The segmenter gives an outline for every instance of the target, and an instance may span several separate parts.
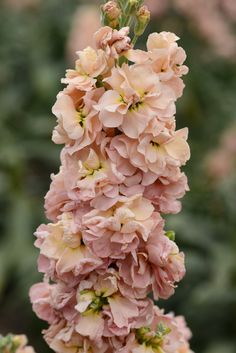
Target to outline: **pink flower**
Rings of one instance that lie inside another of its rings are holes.
[[[77,320],[76,331],[82,335],[87,336],[92,340],[98,340],[103,337],[121,336],[129,334],[130,330],[141,326],[147,322],[151,322],[153,314],[153,305],[149,299],[141,300],[137,300],[123,297],[118,290],[117,282],[118,278],[116,274],[111,270],[106,274],[97,276],[92,275],[87,279],[81,282],[78,288],[77,295],[77,303],[76,308],[80,314]]]
[[[188,73],[188,68],[183,64],[186,59],[186,55],[184,50],[176,43],[179,39],[174,33],[168,32],[162,32],[160,33],[153,33],[149,35],[147,43],[147,48],[149,52],[150,57],[153,62],[152,66],[155,72],[159,73],[162,80],[170,79],[168,76],[178,76],[180,77]]]
[[[119,189],[118,185],[124,180],[124,176],[117,171],[115,164],[110,161],[103,152],[99,149],[97,145],[93,145],[71,155],[67,154],[68,150],[65,149],[62,154],[63,171],[64,177],[64,182],[66,190],[70,199],[76,202],[92,201],[91,206],[93,206],[93,202],[96,202],[97,198],[103,197],[103,201],[108,204],[108,208],[112,206],[115,203],[119,193]]]
[[[122,353],[153,353],[157,352],[170,353],[193,353],[189,347],[190,330],[186,327],[186,323],[182,317],[176,317],[172,314],[163,314],[165,313],[156,306],[154,309],[154,317],[151,324],[144,327],[140,328],[133,332],[127,337],[126,344],[119,352]],[[186,337],[186,332],[189,334]]]
[[[62,79],[61,82],[73,86],[79,90],[85,91],[89,91],[96,87],[97,79],[102,74],[106,73],[108,67],[106,58],[105,53],[101,50],[96,51],[90,47],[88,47],[82,51],[77,52],[79,58],[76,62],[75,70],[67,70],[66,74],[66,78]]]
[[[165,172],[167,166],[179,167],[185,164],[190,157],[190,150],[186,141],[188,132],[188,129],[183,129],[173,132],[166,129],[155,136],[148,134],[142,134],[138,140],[129,139],[128,137],[120,136],[115,137],[110,146],[117,151],[123,158],[128,158],[131,164],[146,173],[150,171],[158,177],[162,176]]]
[[[44,320],[51,324],[57,320],[58,316],[54,310],[51,304],[51,296],[52,286],[46,283],[37,283],[30,288],[30,292],[29,293],[31,302],[32,302],[34,311],[40,319]]]
[[[75,89],[73,91],[66,89],[58,94],[56,102],[52,109],[52,111],[57,118],[58,125],[54,128],[52,140],[56,143],[62,143],[71,146],[70,151],[73,152],[82,148],[90,144],[94,141],[101,130],[102,126],[96,110],[94,110],[93,106],[98,100],[104,92],[103,87],[98,89],[95,89],[86,93]]]
[[[50,326],[49,329],[44,331],[44,337],[49,346],[53,350],[58,353],[89,353],[87,352],[96,353],[107,353],[108,345],[104,340],[96,341],[92,341],[87,337],[85,337],[76,332],[74,326],[68,325],[62,320],[55,324]]]
[[[181,212],[181,203],[178,199],[182,198],[188,189],[187,179],[185,174],[179,172],[174,180],[166,178],[161,178],[153,184],[146,187],[144,193],[144,197],[152,201],[152,202],[155,207],[156,211],[163,213],[173,213],[175,214]]]
[[[148,241],[147,247],[146,247],[148,255],[149,262],[151,263],[153,275],[153,290],[155,299],[161,298],[166,299],[170,297],[174,293],[175,287],[175,283],[179,282],[185,275],[184,256],[183,252],[179,252],[177,245],[166,236],[153,232]]]
[[[63,279],[63,275],[72,272],[74,276],[85,274],[102,265],[103,263],[99,258],[90,252],[88,248],[81,243],[81,233],[77,226],[74,222],[72,213],[64,213],[59,221],[55,224],[49,224],[43,228],[43,233],[41,226],[36,234],[38,237],[36,244],[40,249],[40,255],[47,259],[53,264],[55,275]]]
[[[51,177],[52,178],[52,182],[50,186],[50,190],[48,192],[45,197],[45,208],[48,219],[54,222],[58,222],[58,217],[64,212],[70,212],[76,210],[77,213],[84,213],[89,212],[91,208],[88,203],[84,202],[81,204],[79,200],[70,200],[69,192],[66,188],[65,183],[65,177],[63,172],[63,168],[61,166],[59,173],[55,175],[53,173]],[[79,209],[77,208],[79,204]]]
[[[105,51],[107,57],[115,58],[116,59],[121,55],[131,48],[131,40],[128,36],[129,32],[129,27],[125,27],[119,30],[114,30],[110,27],[106,26],[101,28],[96,32],[94,36],[96,47]]]
[[[147,241],[150,232],[155,229],[156,225],[160,220],[159,214],[153,212],[154,208],[149,201],[138,195],[130,198],[121,198],[119,202],[112,208],[106,211],[93,210],[83,217],[83,225],[85,229],[83,232],[83,239],[87,246],[99,257],[110,257],[114,259],[119,258],[124,258],[126,253],[134,252],[139,245],[141,240]]]
[[[159,81],[158,77],[148,65],[134,65],[130,66],[123,64],[121,68],[117,67],[112,69],[111,77],[104,80],[111,86],[111,90],[106,91],[95,108],[100,112],[99,116],[103,125],[108,128],[119,128],[126,135],[131,138],[137,138],[143,132],[150,122],[155,116],[159,119],[166,117],[171,117],[175,112],[174,99],[173,95],[166,85],[164,88]]]
[[[175,96],[175,98],[179,98],[182,94],[184,87],[183,81],[180,77],[188,73],[188,68],[183,64],[186,59],[186,55],[184,49],[178,46],[177,41],[179,39],[174,33],[166,32],[159,33],[153,33],[148,36],[147,45],[148,53],[140,50],[130,50],[127,54],[128,59],[136,63],[150,65],[152,69],[158,76],[163,85],[171,89]]]

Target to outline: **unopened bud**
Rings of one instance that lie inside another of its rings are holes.
[[[133,6],[137,6],[139,4],[139,0],[128,0],[130,5]]]
[[[171,230],[170,231],[166,231],[165,234],[170,240],[175,241],[175,232]]]
[[[113,28],[115,28],[117,27],[119,23],[119,19],[121,14],[121,11],[116,1],[113,0],[108,2],[102,6],[102,10],[104,18],[104,24],[109,26]]]
[[[144,32],[150,20],[150,12],[147,7],[147,6],[143,5],[145,6],[140,7],[140,8],[136,14],[137,20],[136,25],[134,31],[136,36],[141,36]]]

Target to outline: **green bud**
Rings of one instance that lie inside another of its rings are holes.
[[[119,24],[119,19],[121,15],[121,10],[118,5],[116,1],[113,0],[108,2],[102,6],[102,10],[103,18],[104,25],[111,26],[109,27],[116,28]]]
[[[135,35],[137,36],[141,36],[144,32],[150,20],[150,12],[147,7],[147,6],[143,5],[145,6],[140,7],[140,8],[136,14],[136,18],[137,18],[136,24],[134,30]]]
[[[165,234],[170,240],[175,241],[175,232],[171,230],[167,231],[166,230]]]

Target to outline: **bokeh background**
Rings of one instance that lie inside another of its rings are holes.
[[[146,34],[151,31],[173,31],[179,36],[188,56],[187,62],[191,73],[185,78],[186,88],[183,98],[178,102],[177,127],[189,126],[192,158],[185,170],[189,178],[191,192],[184,198],[182,214],[167,218],[168,229],[175,229],[178,245],[186,252],[187,275],[177,290],[174,297],[160,305],[179,314],[184,314],[194,334],[192,342],[193,350],[198,353],[236,353],[236,131],[236,0],[148,0],[152,13],[152,21]],[[99,25],[99,1],[59,0],[0,0],[0,223],[0,332],[26,333],[38,353],[47,353],[48,349],[42,339],[40,332],[44,325],[32,312],[28,297],[29,287],[41,278],[36,269],[37,250],[33,246],[35,228],[44,221],[43,198],[49,186],[49,176],[59,168],[59,148],[51,143],[51,131],[56,122],[50,111],[56,95],[61,88],[60,79],[67,67],[72,67],[76,51],[90,44],[92,33]],[[144,46],[145,37],[138,44]]]

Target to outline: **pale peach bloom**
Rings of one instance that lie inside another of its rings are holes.
[[[152,201],[152,202],[155,207],[156,211],[163,213],[173,213],[175,214],[181,212],[181,203],[178,199],[182,198],[189,189],[186,175],[183,173],[179,173],[176,180],[172,180],[167,178],[161,178],[154,183],[146,187],[145,186],[144,197]]]
[[[147,42],[147,47],[149,54],[150,58],[153,62],[152,66],[155,72],[159,73],[162,80],[169,79],[169,77],[174,75],[180,77],[188,73],[188,68],[183,64],[186,59],[186,54],[183,48],[179,47],[177,43],[179,39],[174,33],[168,32],[162,32],[160,33],[153,33],[149,35]]]
[[[130,50],[126,55],[128,59],[138,64],[143,64],[150,65],[152,69],[158,76],[163,85],[168,87],[172,92],[177,100],[182,94],[184,87],[184,83],[180,77],[188,73],[188,68],[183,64],[186,59],[186,54],[183,48],[179,47],[177,43],[179,39],[174,33],[168,32],[162,32],[160,33],[153,33],[149,35],[147,42],[147,46],[148,52],[140,50]]]
[[[186,323],[182,317],[175,317],[172,313],[168,314],[164,314],[164,312],[157,307],[154,307],[154,316],[151,324],[145,326],[140,328],[134,332],[129,335],[126,340],[126,345],[118,352],[123,353],[154,353],[158,352],[169,353],[194,353],[189,349],[190,330],[186,327]],[[188,332],[188,335],[185,333]]]
[[[152,270],[148,258],[148,254],[141,251],[133,255],[127,255],[125,259],[118,261],[119,273],[122,280],[119,284],[120,289],[124,295],[128,295],[129,297],[140,298],[145,298],[151,292],[152,284]]]
[[[141,136],[137,149],[139,155],[137,161],[135,157],[133,160],[133,165],[140,167],[143,171],[147,172],[149,170],[161,177],[161,175],[168,164],[178,167],[184,165],[190,157],[190,151],[188,143],[186,141],[188,134],[187,128],[176,131],[176,132],[171,134],[168,130],[162,132],[156,136],[149,134]],[[139,165],[141,158],[145,158],[144,159],[143,165]]]
[[[91,341],[86,337],[82,336],[76,332],[73,325],[68,325],[62,320],[57,324],[51,325],[48,330],[43,331],[44,333],[44,337],[50,348],[54,350],[57,353],[108,353],[108,345],[103,339],[98,342]]]
[[[40,254],[52,261],[55,267],[55,271],[57,276],[61,277],[63,274],[71,272],[76,276],[88,273],[94,269],[102,265],[102,261],[89,251],[90,250],[81,243],[81,233],[74,222],[72,213],[64,213],[59,221],[55,224],[49,224],[45,226],[42,233],[42,226],[39,230],[39,233],[35,232],[39,239],[36,244],[40,249]]]
[[[67,55],[70,63],[74,63],[77,58],[75,52],[83,50],[86,46],[94,47],[94,41],[93,36],[96,31],[100,28],[100,13],[98,7],[92,4],[84,4],[79,6],[72,18],[72,23],[69,35],[67,42]]]
[[[78,204],[81,212],[84,213],[89,212],[90,208],[91,209],[88,203],[84,202],[81,204],[79,200],[71,200],[67,189],[65,185],[65,179],[62,166],[59,172],[57,175],[51,174],[52,182],[50,188],[48,192],[45,197],[45,206],[46,214],[48,219],[54,222],[58,222],[58,217],[64,212],[68,212],[78,210]]]
[[[50,284],[45,280],[44,282],[38,283],[31,287],[30,292],[30,298],[33,305],[33,309],[39,318],[44,320],[51,324],[57,322],[60,317],[64,317],[66,320],[71,321],[74,319],[77,314],[76,310],[74,308],[76,301],[76,292],[74,288],[67,284],[63,282],[59,282],[55,284]]]
[[[115,164],[110,161],[96,145],[91,146],[84,149],[71,155],[65,149],[62,154],[62,158],[64,178],[65,187],[71,200],[76,201],[91,201],[95,202],[97,197],[105,196],[104,202],[108,203],[108,208],[112,206],[116,201],[116,199],[119,195],[119,185],[124,180],[124,176],[118,172]],[[92,207],[93,203],[91,203]]]
[[[154,231],[150,237],[149,237],[147,246],[146,247],[148,253],[148,257],[149,261],[152,265],[153,277],[153,293],[155,299],[161,298],[166,299],[173,295],[175,288],[175,283],[179,282],[185,275],[184,254],[180,252],[175,242],[172,241],[166,236],[161,235],[158,231],[157,235]]]
[[[56,312],[53,308],[51,304],[51,296],[52,286],[45,282],[41,282],[43,283],[38,283],[33,285],[30,289],[29,295],[30,297],[31,302],[33,305],[33,309],[39,318],[51,324],[57,320],[58,316]]]
[[[66,70],[66,77],[60,81],[65,84],[68,84],[73,86],[79,90],[85,91],[89,91],[96,87],[97,79],[99,76],[107,72],[108,68],[107,58],[106,60],[105,53],[101,50],[97,51],[90,47],[88,47],[82,51],[77,52],[79,58],[76,62],[75,70]]]
[[[160,220],[159,214],[153,212],[154,209],[152,203],[138,195],[130,198],[123,197],[115,206],[106,211],[93,210],[83,217],[83,225],[85,229],[83,232],[83,239],[87,246],[98,256],[104,258],[104,257],[119,258],[124,258],[126,253],[135,252],[141,240],[147,241],[150,232],[155,229],[156,226]]]
[[[73,152],[93,143],[102,128],[102,125],[98,117],[98,113],[92,106],[97,103],[99,99],[104,92],[104,88],[99,88],[85,93],[75,89],[71,92],[66,89],[58,94],[57,100],[52,109],[53,114],[57,117],[58,124],[54,129],[52,138],[53,142],[60,144],[62,143],[71,146],[70,151]]]
[[[188,131],[186,128],[173,132],[166,129],[156,136],[149,134],[142,134],[138,140],[134,140],[123,136],[118,136],[114,138],[111,144],[112,148],[116,150],[123,158],[128,158],[130,163],[135,167],[139,168],[145,173],[149,171],[153,173],[158,177],[162,176],[165,170],[168,165],[178,167],[184,165],[190,157],[190,150],[187,142],[186,142]]]
[[[100,49],[104,50],[108,58],[109,57],[117,59],[120,55],[121,55],[131,48],[131,40],[128,36],[129,32],[129,27],[125,27],[119,30],[113,29],[108,26],[106,26],[101,28],[95,33],[94,37],[95,43],[97,48]]]
[[[119,292],[117,284],[117,275],[111,271],[106,274],[97,276],[93,274],[88,278],[79,284],[77,292],[77,303],[76,308],[80,314],[77,320],[76,331],[81,334],[87,336],[92,340],[99,340],[102,336],[111,337],[115,334],[118,336],[122,336],[129,333],[131,328],[135,328],[151,320],[153,307],[151,301],[147,299],[138,301],[133,299],[123,297]]]
[[[160,83],[158,77],[152,70],[150,66],[144,65],[134,65],[130,66],[123,64],[121,68],[117,67],[112,69],[112,73],[110,77],[104,80],[111,86],[111,90],[107,90],[95,107],[100,113],[100,118],[102,123],[105,127],[118,128],[131,138],[137,138],[145,129],[154,116],[160,119],[173,116],[175,112],[175,107],[174,102],[175,98],[172,91],[166,85],[164,86]]]

